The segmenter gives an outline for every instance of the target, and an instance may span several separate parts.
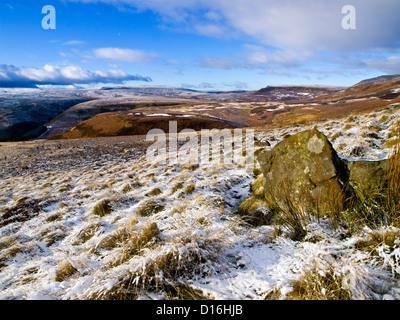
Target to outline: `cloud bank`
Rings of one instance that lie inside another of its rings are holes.
[[[137,81],[152,82],[151,78],[139,75],[130,75],[120,70],[111,70],[107,72],[99,71],[90,71],[77,66],[58,67],[50,65],[46,65],[42,68],[22,67],[18,67],[11,65],[0,65],[0,87],[15,88],[34,88],[40,85],[70,85],[83,84],[106,83],[121,84],[127,81]]]

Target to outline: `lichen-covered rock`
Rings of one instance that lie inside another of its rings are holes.
[[[352,161],[346,162],[350,172],[349,180],[352,185],[359,194],[368,195],[372,197],[378,195],[386,187],[387,181],[387,166],[388,160],[384,160],[376,161]]]
[[[314,128],[313,130],[301,132],[282,141],[269,151],[260,152],[257,157],[264,175],[264,184],[265,196],[270,205],[277,205],[283,208],[289,204],[299,206],[303,208],[330,212],[343,208],[348,191],[349,171],[346,164],[341,160],[325,135]]]

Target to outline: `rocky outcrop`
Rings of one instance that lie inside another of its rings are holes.
[[[263,183],[265,199],[269,206],[284,208],[289,205],[328,213],[343,209],[348,204],[348,200],[355,197],[366,198],[378,198],[383,194],[387,184],[387,174],[388,160],[374,161],[349,161],[340,159],[327,137],[316,129],[308,130],[289,137],[277,144],[272,150],[262,151],[257,155],[264,177]]]
[[[280,142],[271,150],[259,153],[257,157],[264,175],[264,187],[266,200],[269,204],[284,207],[290,205],[300,206],[305,209],[329,211],[343,208],[346,199],[351,191],[349,184],[350,173],[347,166],[339,157],[325,135],[314,128],[313,130],[305,131],[289,137]]]

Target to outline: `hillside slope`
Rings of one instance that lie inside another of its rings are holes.
[[[210,129],[237,128],[243,126],[223,120],[207,116],[193,115],[165,114],[160,114],[154,113],[150,115],[139,112],[135,112],[135,109],[128,112],[102,113],[80,123],[69,131],[54,136],[50,139],[73,139],[93,137],[106,137],[132,135],[146,135],[151,129],[160,129],[167,133],[169,130],[169,121],[176,121],[178,125],[178,132],[184,129],[189,128],[198,131],[205,129]]]

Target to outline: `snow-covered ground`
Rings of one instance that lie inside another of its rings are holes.
[[[6,175],[0,179],[0,213],[35,199],[41,201],[36,211],[27,207],[23,215],[32,213],[31,217],[5,225],[0,228],[0,299],[106,299],[122,288],[129,292],[135,292],[138,299],[165,299],[164,285],[187,284],[214,299],[264,299],[273,292],[278,292],[282,299],[293,290],[293,284],[308,271],[315,270],[321,275],[331,272],[341,276],[343,287],[350,291],[352,299],[400,299],[400,287],[398,282],[400,247],[389,253],[382,248],[379,255],[375,257],[355,248],[355,243],[367,233],[368,229],[349,237],[342,237],[340,231],[323,219],[308,223],[308,240],[299,242],[288,239],[285,235],[274,236],[274,226],[254,227],[244,224],[235,212],[240,204],[250,193],[250,185],[257,178],[242,165],[211,165],[207,166],[173,165],[157,165],[156,159],[148,159],[144,155],[125,161],[113,159],[102,162],[101,166],[90,164],[76,168],[67,167],[63,170],[32,172],[22,175]],[[338,120],[329,120],[319,123],[256,133],[258,141],[268,141],[272,147],[286,136],[315,126],[329,137],[341,157],[356,159],[382,159],[387,157],[389,150],[382,145],[389,139],[390,130],[399,120],[399,112],[380,112]],[[94,207],[107,198],[111,211],[104,215],[94,214]],[[144,230],[153,230],[153,235],[142,241]],[[127,146],[123,152],[130,152]],[[145,211],[145,204],[151,209]]]

